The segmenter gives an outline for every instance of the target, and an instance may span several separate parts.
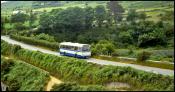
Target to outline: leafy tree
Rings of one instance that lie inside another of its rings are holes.
[[[86,7],[85,10],[85,25],[86,29],[88,29],[92,27],[92,23],[94,19],[94,9],[90,7]]]
[[[160,28],[158,29],[158,28],[154,30],[154,31],[147,34],[140,35],[138,39],[138,46],[143,47],[150,46],[154,46],[159,44],[160,45],[165,45],[166,41],[165,32],[161,29]]]
[[[47,13],[42,13],[44,14],[40,15],[40,21],[39,19],[40,28],[42,31],[47,33],[47,32],[53,28],[53,18]]]
[[[84,12],[82,8],[76,7],[72,7],[74,8],[67,8],[66,10],[62,11],[61,11],[56,15],[54,20],[56,20],[54,25],[58,28],[60,28],[67,31],[74,31],[72,32],[80,31],[84,29],[84,23],[85,25],[84,20],[85,20],[84,16]]]
[[[11,16],[11,22],[14,23],[25,23],[23,22],[27,21],[29,16],[26,14],[22,13],[18,13]]]
[[[124,8],[120,5],[118,1],[109,1],[107,4],[108,9],[110,9],[111,13],[114,14],[115,18],[115,23],[117,23],[117,21],[121,21],[122,19],[122,13],[124,13]]]
[[[102,55],[111,55],[114,51],[115,46],[110,42],[106,40],[102,40],[98,42],[94,47],[93,49],[92,47],[92,53],[100,55],[104,54]]]
[[[130,43],[131,45],[132,41],[132,37],[129,32],[120,32],[119,35],[119,40],[123,43]]]
[[[96,5],[95,12],[95,17],[99,28],[100,27],[101,27],[103,23],[104,19],[105,21],[106,10],[105,12],[105,7],[102,5],[98,5],[97,7]]]
[[[30,27],[32,27],[32,25],[37,18],[37,16],[32,12],[34,11],[30,10],[29,23]]]
[[[138,14],[138,18],[141,20],[145,21],[145,20],[147,17],[146,13],[144,12],[142,12]]]
[[[107,20],[106,25],[107,29],[110,25],[111,27],[113,22],[113,17],[109,10],[108,10],[106,14],[106,20]]]
[[[22,23],[15,23],[14,26],[15,29],[18,30],[25,30],[29,28]]]
[[[138,16],[138,14],[135,9],[129,9],[127,19],[127,21],[133,22],[131,23],[135,22]]]

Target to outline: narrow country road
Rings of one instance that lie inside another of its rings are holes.
[[[106,65],[121,66],[129,66],[133,68],[145,71],[156,73],[166,75],[173,75],[174,77],[174,70],[163,69],[152,67],[138,65],[132,64],[128,64],[119,62],[115,62],[111,61],[103,60],[91,58],[89,59],[84,59],[88,62],[97,63],[97,64]],[[53,54],[59,56],[61,55],[57,52],[52,51],[40,48],[33,45],[26,44],[18,41],[16,41],[6,36],[1,36],[1,39],[9,43],[14,44],[20,45],[21,47],[27,49],[37,51],[37,50],[44,53]]]

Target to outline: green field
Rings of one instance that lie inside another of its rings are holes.
[[[137,10],[138,12],[143,11],[145,11],[148,16],[151,16],[148,19],[148,20],[159,21],[160,18],[157,16],[165,11],[174,11],[174,5],[172,1],[134,1],[130,2],[122,1],[121,4],[125,9],[125,15],[128,10],[128,9],[133,8]],[[20,1],[16,2],[10,1],[10,2],[3,4],[2,5],[1,10],[2,15],[0,16],[7,16],[11,15],[11,14],[13,10],[19,8],[17,7],[21,7],[21,9],[25,10],[25,11],[29,9],[32,9],[32,1],[24,2],[25,1]],[[34,11],[38,12],[36,11],[44,12],[42,11],[46,10],[46,12],[50,12],[53,9],[59,9],[57,8],[65,9],[69,7],[79,7],[83,8],[85,7],[85,3],[83,2],[75,1],[73,2],[65,3],[64,5],[57,7],[49,7],[33,9],[33,11]],[[102,5],[106,7],[106,3],[107,3],[106,1],[102,2],[93,1],[89,1],[88,4],[88,6],[95,8],[98,5]],[[64,2],[63,0],[62,2]]]

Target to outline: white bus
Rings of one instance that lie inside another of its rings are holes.
[[[64,42],[60,43],[59,49],[60,47],[59,51],[60,49],[60,55],[69,56],[75,57],[78,58],[89,58],[91,56],[90,45],[86,44],[75,43],[67,42]]]

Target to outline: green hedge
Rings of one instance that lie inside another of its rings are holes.
[[[14,54],[13,54],[16,58],[20,59],[34,65],[44,69],[48,71],[55,76],[65,81],[74,81],[78,82],[82,84],[105,84],[111,82],[125,82],[131,85],[134,89],[135,90],[170,90],[174,90],[174,78],[171,76],[166,76],[143,71],[134,69],[129,67],[109,66],[103,66],[87,62],[84,60],[77,59],[68,57],[61,57],[53,55],[41,53],[41,52],[27,50],[25,49],[20,49]],[[14,52],[9,52],[10,51],[11,51],[9,47],[13,47],[14,46],[3,41],[1,41],[1,48],[2,46],[1,53],[3,53],[8,52],[9,55]],[[8,47],[3,47],[6,46]]]
[[[7,59],[1,58],[1,72],[4,72],[2,73],[1,74],[1,82],[5,83],[8,87],[8,91],[44,91],[45,89],[45,87],[49,80],[49,74],[46,72],[44,72],[26,64],[22,63],[21,62],[10,59]],[[5,70],[3,66],[5,66],[9,65],[8,66]],[[6,70],[8,69],[8,71]]]
[[[56,84],[52,87],[51,91],[103,91],[108,90],[102,86],[94,85],[90,85],[82,86],[75,83],[68,83],[70,82],[66,83]]]
[[[28,44],[37,45],[48,48],[54,50],[58,50],[59,48],[59,43],[55,42],[51,42],[43,40],[39,40],[31,37],[27,37],[18,35],[10,35],[11,38],[16,40],[21,41]]]

